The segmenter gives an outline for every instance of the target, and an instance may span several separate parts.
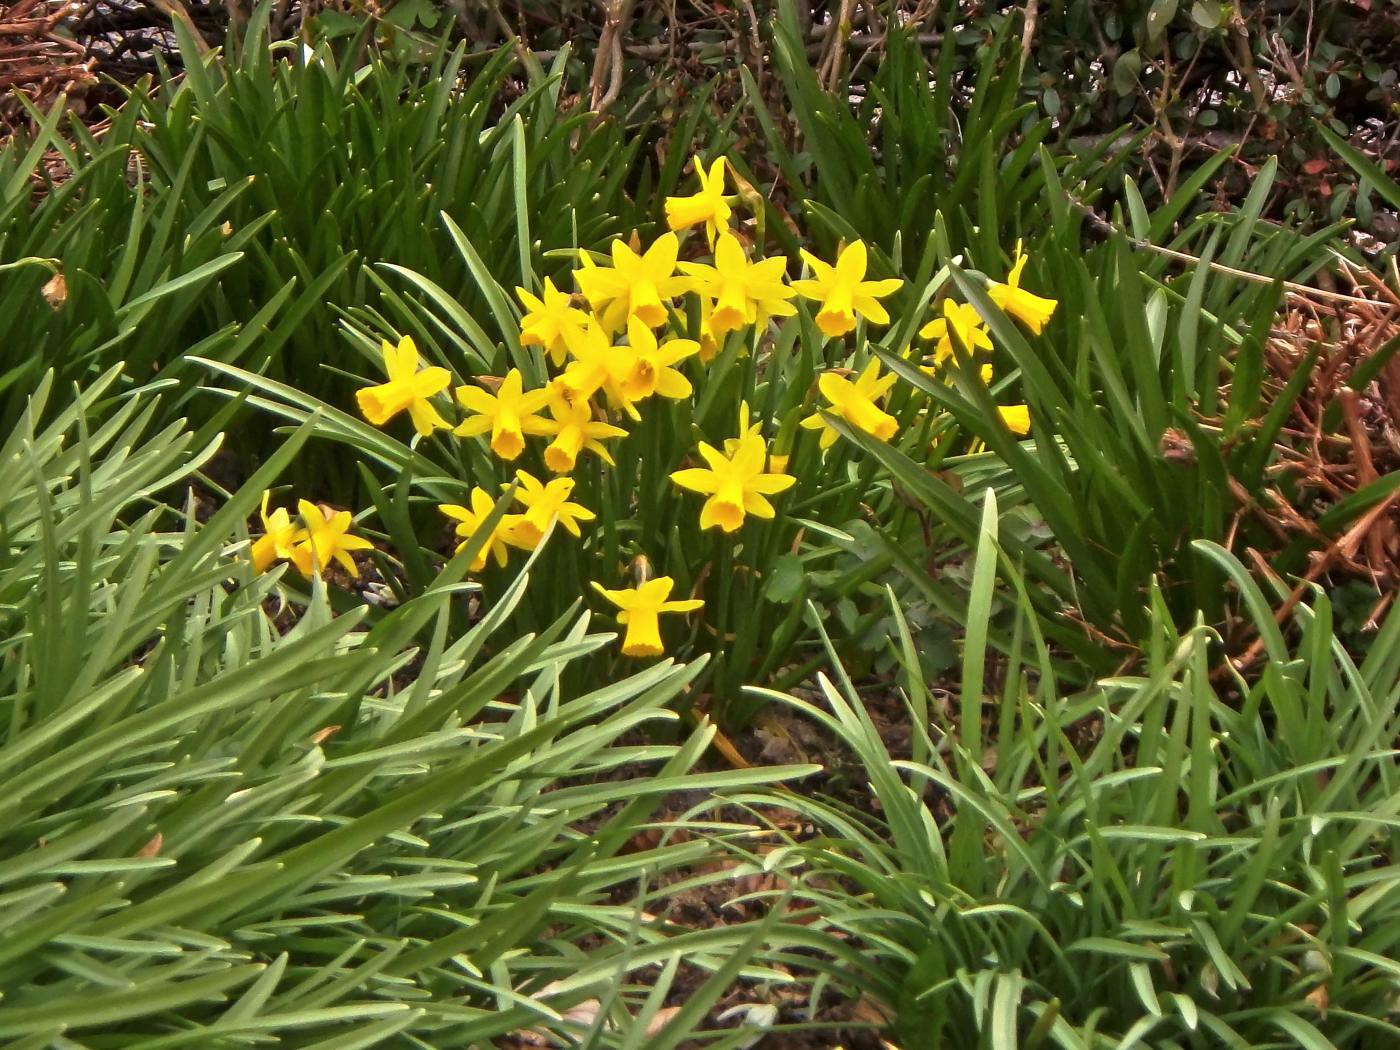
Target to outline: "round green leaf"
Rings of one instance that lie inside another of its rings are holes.
[[[1138,87],[1138,79],[1141,73],[1144,63],[1141,55],[1135,48],[1120,55],[1114,65],[1112,76],[1113,85],[1118,94],[1126,96],[1135,93]]]
[[[1192,8],[1192,17],[1196,24],[1206,30],[1216,30],[1223,22],[1223,10],[1222,5],[1214,0],[1196,0]]]

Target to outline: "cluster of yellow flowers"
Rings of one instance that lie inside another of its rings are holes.
[[[298,526],[284,507],[269,511],[270,491],[262,494],[260,514],[264,532],[252,545],[251,554],[254,570],[261,574],[279,560],[289,561],[307,578],[337,562],[354,578],[359,572],[350,555],[351,551],[368,549],[373,546],[367,539],[350,534],[352,516],[349,511],[332,511],[303,499],[297,502],[302,525]]]
[[[503,515],[490,533],[486,535],[470,569],[479,572],[491,557],[503,568],[507,563],[509,547],[533,551],[541,542],[554,521],[576,538],[582,536],[579,523],[593,520],[597,516],[582,505],[568,501],[576,484],[572,478],[559,478],[543,483],[524,470],[518,470],[516,475],[518,484],[513,498],[525,508],[522,513]],[[482,529],[495,504],[494,497],[477,485],[470,492],[470,507],[451,504],[442,504],[439,510],[457,523],[453,531],[462,539],[459,551]]]
[[[556,373],[543,387],[528,390],[518,368],[453,390],[464,417],[454,426],[431,400],[449,390],[452,374],[440,367],[423,367],[411,337],[382,345],[386,382],[357,391],[358,406],[368,422],[381,427],[405,411],[419,436],[450,428],[458,437],[484,437],[495,456],[508,464],[523,455],[529,438],[546,438],[542,462],[557,477],[547,483],[518,470],[514,498],[523,509],[502,516],[481,545],[471,569],[481,570],[491,558],[504,567],[510,549],[534,550],[554,522],[576,537],[594,512],[570,500],[575,483],[567,476],[585,451],[613,464],[605,442],[627,434],[617,422],[641,419],[639,405],[654,397],[683,400],[693,393],[691,381],[678,366],[691,357],[708,364],[729,334],[795,314],[794,297],[816,302],[815,322],[824,336],[838,340],[854,330],[859,320],[885,326],[891,318],[882,301],[903,287],[901,278],[867,279],[868,251],[859,239],[845,246],[833,264],[801,251],[810,276],[788,282],[786,258],[753,258],[730,226],[732,212],[723,157],[704,167],[696,160],[700,192],[664,202],[669,229],[646,248],[615,239],[606,263],[581,250],[573,275],[582,302],[545,278],[539,294],[516,288],[523,309],[519,343],[540,348]],[[704,466],[684,467],[669,475],[676,486],[705,496],[699,527],[735,533],[750,515],[767,520],[776,515],[769,497],[789,489],[797,480],[785,472],[788,456],[773,453],[744,403],[740,406],[737,435],[718,448],[701,441],[696,451]],[[895,380],[872,361],[857,375],[831,368],[817,378],[824,405],[800,421],[802,427],[821,431],[819,446],[828,449],[839,436],[828,414],[887,442],[897,434],[899,422],[881,406]],[[657,614],[700,608],[700,601],[669,601],[673,580],[663,576],[626,592],[599,589],[620,611],[618,619],[629,627],[622,651],[633,656],[660,653]],[[944,300],[941,314],[920,331],[934,342],[934,371],[953,355],[954,337],[971,353],[993,346],[982,319],[971,305]],[[1026,259],[1019,247],[1008,281],[989,292],[1001,308],[1039,333],[1057,304],[1019,288]],[[482,530],[496,500],[484,489],[473,487],[467,506],[442,504],[464,546]],[[284,515],[281,525],[264,517],[267,532],[255,550],[255,563],[270,564],[272,555],[297,559],[292,541]],[[694,339],[673,335],[669,327],[678,298],[695,295],[700,323]],[[680,261],[680,231],[703,226],[712,261]],[[1001,410],[1012,429],[1024,434],[1030,425],[1024,405]],[[311,561],[348,560],[340,546],[329,542]]]
[[[942,304],[942,315],[931,320],[920,329],[920,337],[935,343],[931,364],[924,369],[934,375],[954,356],[954,336],[969,354],[994,348],[984,320],[973,305],[945,298]],[[1035,295],[1019,285],[1028,258],[1018,241],[1012,266],[1005,283],[993,283],[988,290],[988,296],[1003,312],[1021,322],[1034,334],[1039,335],[1059,304],[1055,300]],[[1013,433],[1024,436],[1030,430],[1029,407],[1024,404],[998,407],[1002,420]],[[984,383],[991,383],[991,365],[983,365],[980,375]]]

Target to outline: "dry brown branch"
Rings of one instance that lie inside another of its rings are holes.
[[[91,62],[82,46],[58,32],[62,25],[76,14],[82,5],[72,0],[19,0],[0,9],[0,89],[16,91],[36,107],[45,108],[61,97],[79,92],[94,81]],[[25,111],[16,96],[6,94],[0,101],[0,133],[13,127]]]
[[[1312,584],[1319,579],[1340,560],[1351,560],[1370,531],[1390,513],[1400,494],[1393,492],[1364,515],[1314,559],[1313,563],[1284,601],[1274,612],[1274,620],[1281,626],[1308,592]],[[1261,635],[1238,657],[1230,661],[1236,670],[1243,671],[1252,665],[1263,653],[1264,641]],[[1249,553],[1257,571],[1266,576],[1274,575],[1266,560],[1256,551],[1250,549]]]
[[[1027,0],[1024,16],[1024,23],[1021,41],[1021,49],[1023,62],[1030,58],[1038,21],[1038,0]]]
[[[1207,264],[1201,257],[1153,243],[1145,239],[1135,237],[1126,230],[1106,219],[1084,202],[1071,198],[1071,203],[1100,233],[1122,235],[1135,248],[1195,266]],[[1281,281],[1286,295],[1289,299],[1348,303],[1366,306],[1375,306],[1374,300],[1359,294],[1345,293],[1289,281]],[[1213,271],[1253,283],[1272,284],[1276,282],[1276,278],[1211,261],[1207,265]]]
[[[599,37],[590,84],[590,109],[600,117],[620,94],[624,70],[622,39],[623,28],[630,18],[636,0],[604,0],[603,5],[605,20]],[[605,90],[604,81],[608,84]]]
[[[181,0],[151,0],[152,4],[174,22],[179,21],[187,27],[200,53],[205,54],[209,53],[210,47]]]
[[[852,16],[855,0],[841,0],[839,11],[826,44],[825,51],[818,67],[818,79],[827,90],[834,90],[845,56],[845,46],[852,33]]]

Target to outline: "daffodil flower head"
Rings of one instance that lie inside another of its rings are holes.
[[[724,448],[727,455],[732,454],[737,445],[738,440],[748,435],[761,436],[762,420],[751,420],[751,411],[747,400],[741,400],[738,412],[738,437],[724,440]]]
[[[570,342],[569,351],[572,359],[557,381],[564,389],[571,400],[587,400],[613,380],[614,358],[609,334],[600,325],[589,326],[577,339]]]
[[[680,399],[690,396],[693,388],[688,379],[674,366],[682,360],[699,352],[699,344],[692,340],[676,338],[660,343],[650,328],[636,316],[628,321],[628,340],[631,353],[631,362],[626,372],[618,379],[618,388],[623,398],[630,404],[657,395],[670,399]]]
[[[524,470],[519,470],[516,475],[517,485],[514,498],[526,508],[516,529],[521,540],[537,545],[553,522],[557,520],[559,525],[575,537],[581,537],[579,522],[593,521],[596,515],[578,503],[568,502],[576,483],[572,478],[562,477],[543,483]]]
[[[751,412],[747,401],[741,401],[738,414],[738,437],[725,439],[723,446],[724,455],[732,459],[738,450],[740,441],[745,436],[762,437],[762,421],[756,420],[750,421]],[[767,472],[772,473],[784,473],[790,457],[784,454],[773,453],[770,448],[767,458]]]
[[[671,478],[679,487],[709,496],[701,511],[699,523],[702,529],[717,527],[727,533],[735,532],[742,526],[748,513],[762,519],[772,519],[776,512],[766,497],[786,490],[795,483],[795,477],[766,470],[767,446],[755,429],[747,426],[747,406],[744,407],[739,436],[726,443],[730,450],[722,452],[702,441],[697,448],[707,467],[682,469],[671,474]]]
[[[942,316],[931,320],[921,328],[919,334],[922,339],[936,340],[933,363],[935,369],[954,357],[954,336],[967,354],[974,353],[978,350],[992,350],[993,345],[980,314],[971,304],[958,303],[945,297],[942,304]]]
[[[455,549],[455,553],[460,553],[482,529],[485,522],[494,509],[495,501],[487,491],[477,485],[469,494],[469,506],[442,504],[438,509],[447,517],[455,521],[454,534],[462,540]],[[489,534],[483,537],[481,545],[469,567],[469,571],[478,572],[484,568],[489,558],[493,558],[503,568],[508,562],[508,546],[524,546],[523,539],[518,533],[519,515],[503,515]]]
[[[462,437],[478,436],[490,432],[490,448],[502,460],[511,461],[519,457],[525,448],[524,435],[548,433],[549,423],[538,415],[545,407],[550,396],[547,389],[524,392],[522,376],[517,369],[510,369],[495,395],[479,387],[461,386],[455,391],[459,403],[473,415],[457,426],[453,432]]]
[[[298,501],[298,510],[304,526],[297,536],[297,541],[291,552],[291,559],[303,576],[310,578],[314,572],[324,572],[333,561],[341,565],[350,576],[358,578],[358,570],[349,552],[371,548],[372,544],[367,539],[349,534],[354,520],[349,510],[331,511],[304,499]]]
[[[545,449],[543,456],[546,467],[555,474],[567,474],[574,469],[579,454],[585,449],[593,452],[610,465],[615,464],[602,440],[626,436],[626,431],[605,421],[594,419],[592,405],[588,399],[575,396],[561,378],[551,382],[549,409],[552,419],[548,422],[553,439]]]
[[[264,532],[252,545],[250,553],[254,572],[260,574],[264,572],[278,559],[292,560],[293,556],[293,547],[303,531],[293,522],[286,508],[278,508],[269,513],[270,490],[263,492],[261,499],[260,516]]]
[[[558,380],[571,400],[586,401],[600,390],[606,397],[609,405],[625,412],[634,420],[640,419],[640,415],[632,401],[623,391],[623,383],[632,373],[638,359],[636,350],[630,345],[612,345],[607,335],[599,328],[590,329],[590,335],[572,348],[573,360]]]
[[[694,290],[712,302],[708,324],[715,340],[731,331],[766,321],[769,316],[791,316],[797,310],[789,300],[797,293],[783,281],[787,263],[782,257],[751,261],[737,238],[727,233],[720,235],[715,249],[714,264],[680,263],[680,269],[694,280]]]
[[[709,364],[718,354],[723,342],[723,334],[716,331],[713,319],[714,301],[702,294],[699,298],[700,307],[697,332],[700,349],[697,356],[702,364]]]
[[[862,430],[882,441],[889,441],[898,431],[898,421],[880,408],[876,402],[888,392],[897,377],[892,374],[881,377],[878,359],[872,359],[854,382],[833,371],[824,372],[818,379],[819,390],[829,403],[827,411],[842,418],[851,426]],[[820,448],[830,448],[840,435],[819,412],[803,419],[800,425],[807,429],[821,429]]]
[[[546,277],[543,282],[542,296],[537,297],[521,286],[516,288],[517,295],[526,311],[521,320],[520,342],[522,346],[539,346],[545,350],[553,364],[558,367],[563,365],[568,355],[570,343],[581,336],[581,330],[593,322],[588,313],[572,305],[572,296],[557,289],[550,278]]]
[[[672,577],[658,577],[631,589],[610,590],[595,581],[592,586],[619,610],[617,621],[627,627],[621,648],[624,655],[644,658],[661,656],[665,652],[660,632],[659,617],[661,613],[686,613],[703,608],[704,601],[698,599],[669,600],[674,584]]]
[[[356,392],[357,403],[366,420],[376,426],[383,426],[401,412],[407,411],[418,434],[425,437],[438,428],[449,428],[450,424],[441,417],[428,399],[446,389],[451,381],[451,374],[444,368],[432,366],[419,369],[419,354],[412,338],[405,334],[396,346],[383,340],[381,352],[388,381],[383,384],[362,388]]]
[[[1021,288],[1020,283],[1023,271],[1028,259],[1022,248],[1022,243],[1018,241],[1012,268],[1005,283],[992,283],[988,290],[989,297],[1003,312],[1019,320],[1034,334],[1039,335],[1052,316],[1058,304],[1056,300],[1035,295]]]
[[[694,169],[701,185],[700,192],[689,196],[667,198],[664,207],[670,231],[678,231],[701,224],[705,226],[708,243],[713,248],[717,236],[728,228],[732,209],[725,197],[725,160],[722,156],[715,159],[708,172],[697,155],[694,159]]]
[[[587,252],[580,250],[580,268],[574,271],[576,283],[608,333],[615,333],[624,329],[629,318],[634,316],[653,329],[664,324],[669,316],[666,303],[688,290],[688,279],[675,274],[680,242],[673,231],[659,237],[643,254],[638,254],[622,239],[615,239],[611,246],[612,266],[599,267]]]
[[[865,280],[868,261],[867,248],[861,240],[855,240],[842,251],[834,265],[824,262],[803,249],[801,255],[813,272],[814,277],[793,282],[792,286],[802,297],[821,302],[815,321],[821,331],[829,337],[838,338],[855,329],[857,315],[874,324],[889,324],[889,314],[878,300],[894,293],[904,284],[899,278],[871,281]]]
[[[1002,421],[1013,434],[1020,436],[1026,436],[1030,430],[1030,420],[1029,409],[1026,404],[1019,405],[998,406],[998,413]]]

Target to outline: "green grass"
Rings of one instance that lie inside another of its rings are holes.
[[[983,649],[998,584],[1020,593],[1026,582],[997,543],[997,508],[988,497],[974,570],[960,686],[946,703],[934,703],[906,630],[890,640],[905,671],[901,693],[914,729],[910,756],[891,757],[854,686],[840,669],[819,678],[820,700],[763,694],[817,723],[849,749],[880,806],[810,795],[780,796],[819,832],[767,861],[796,877],[819,924],[854,941],[880,975],[872,990],[895,1010],[895,1031],[905,1044],[956,1047],[1384,1047],[1400,1036],[1395,1010],[1400,898],[1395,812],[1400,800],[1393,743],[1400,724],[1400,614],[1388,617],[1366,662],[1356,665],[1332,633],[1331,606],[1321,593],[1295,611],[1290,640],[1274,624],[1267,601],[1237,562],[1214,544],[1201,549],[1244,594],[1267,644],[1268,660],[1256,675],[1220,674],[1218,638],[1208,625],[1178,633],[1156,594],[1152,646],[1140,675],[1102,679],[1083,691],[1062,692],[1025,593],[1014,601],[1018,646],[1006,656]]]
[[[748,829],[708,819],[658,819],[657,810],[673,791],[722,790],[805,773],[803,768],[692,775],[714,729],[678,732],[671,704],[700,668],[663,662],[586,694],[568,689],[568,665],[611,641],[572,611],[538,635],[501,636],[501,625],[529,585],[523,574],[485,617],[467,627],[466,551],[422,595],[387,612],[366,606],[335,615],[319,582],[305,607],[289,608],[277,596],[276,575],[252,579],[242,557],[243,523],[264,485],[307,447],[302,430],[207,520],[196,509],[208,493],[197,472],[219,445],[174,425],[159,430],[154,392],[137,391],[109,415],[94,412],[116,378],[109,375],[64,407],[46,411],[48,377],[0,451],[8,487],[0,502],[0,771],[6,780],[0,848],[0,1037],[28,1046],[237,1046],[270,1038],[291,1046],[472,1045],[522,1028],[583,1033],[569,1009],[591,1000],[597,1011],[590,1046],[636,1046],[682,962],[705,975],[687,1010],[648,1045],[674,1045],[741,973],[769,974],[761,959],[787,940],[776,920],[697,932],[667,922],[660,880],[681,872],[697,886],[731,877],[713,865],[717,843]]]

